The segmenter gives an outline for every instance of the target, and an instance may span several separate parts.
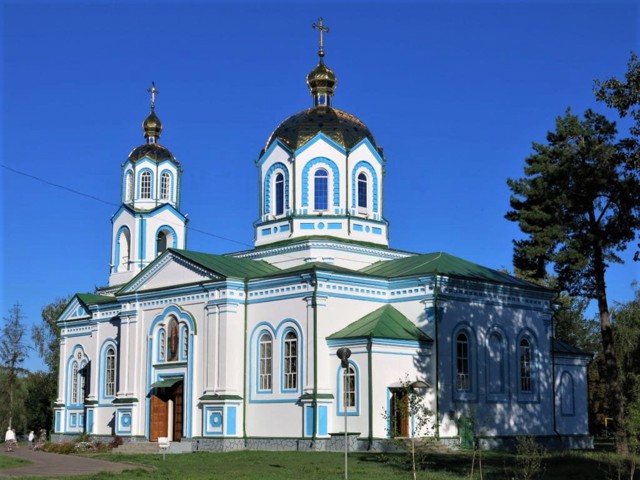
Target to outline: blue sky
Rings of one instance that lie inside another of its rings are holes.
[[[1,310],[4,317],[15,302],[21,303],[29,324],[40,322],[40,309],[54,299],[108,284],[111,220],[119,202],[121,166],[130,151],[144,142],[141,125],[149,110],[148,86],[153,79],[159,90],[156,112],[165,125],[161,140],[184,165],[182,211],[190,216],[189,249],[222,254],[251,248],[258,207],[256,159],[274,128],[287,117],[312,105],[304,77],[317,63],[317,34],[310,26],[322,15],[331,31],[325,36],[326,62],[339,78],[333,106],[357,115],[371,130],[386,157],[385,216],[390,222],[390,246],[416,252],[444,251],[493,268],[511,268],[512,239],[519,237],[518,226],[503,219],[510,202],[506,178],[520,177],[533,140],[540,142],[569,105],[578,114],[589,108],[616,115],[594,101],[592,80],[624,75],[630,50],[639,51],[640,7],[634,2],[307,2],[67,2],[2,1],[0,6],[2,51],[1,164],[19,172],[0,167],[2,191],[0,215]],[[612,267],[607,275],[610,302],[631,300],[631,282],[640,278],[639,265],[631,262],[632,252],[626,253],[627,264]],[[40,368],[35,352],[26,367]]]

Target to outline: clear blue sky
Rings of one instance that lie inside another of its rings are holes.
[[[156,110],[165,127],[160,142],[171,150],[184,167],[182,211],[190,216],[189,249],[221,254],[251,248],[258,208],[256,159],[274,128],[288,116],[312,105],[304,76],[316,65],[317,35],[310,25],[321,15],[331,30],[326,36],[326,62],[339,78],[333,105],[356,115],[368,125],[386,156],[385,215],[390,221],[391,247],[418,252],[444,251],[493,268],[511,268],[512,239],[519,237],[518,226],[503,219],[509,205],[508,177],[520,177],[533,140],[541,142],[568,105],[581,114],[587,107],[607,111],[593,100],[593,80],[623,75],[631,50],[639,51],[640,8],[636,2],[353,2],[284,3],[262,2],[64,2],[3,1],[1,5],[2,164],[50,183],[0,168],[2,190],[1,227],[1,316],[16,302],[22,303],[29,325],[40,322],[40,309],[54,299],[106,285],[109,271],[111,219],[119,201],[121,165],[132,148],[143,143],[141,123],[149,111],[148,87],[153,79],[160,91]],[[611,267],[608,276],[610,302],[632,299],[631,283],[640,275],[628,252],[625,265]],[[26,366],[40,367],[34,353]]]

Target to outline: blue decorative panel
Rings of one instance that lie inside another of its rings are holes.
[[[313,429],[314,411],[313,406],[306,406],[305,409],[305,435],[309,437],[313,435]]]
[[[125,409],[118,409],[116,412],[116,434],[130,434],[132,430],[132,411],[129,407]]]
[[[315,225],[312,223],[302,223],[301,222],[300,227],[302,230],[311,230],[315,229]]]
[[[61,420],[61,412],[57,411],[55,414],[55,424],[54,428],[56,432],[60,432],[61,430],[61,424],[60,426]]]
[[[372,231],[374,234],[378,234],[378,235],[382,234],[382,229],[377,227],[373,227],[372,230]]]
[[[84,414],[80,413],[82,414],[78,414],[78,426],[80,427],[84,427],[84,422],[85,418]]]
[[[319,230],[320,229],[321,230],[325,228],[325,224],[323,222],[319,222],[317,226]]]
[[[75,413],[73,413],[69,415],[69,426],[74,428],[77,427],[77,414]]]
[[[343,229],[342,228],[342,224],[340,223],[328,223],[328,229],[337,230]]]
[[[359,224],[354,224],[353,226],[353,230],[356,231],[362,232],[363,230],[363,226]]]
[[[328,435],[327,420],[327,407],[322,405],[318,407],[318,431],[319,435],[324,436]]]
[[[270,235],[271,233],[271,229],[269,228],[265,228],[261,230],[261,234],[264,235]]]
[[[227,434],[230,435],[235,435],[236,433],[236,407],[232,407],[230,406],[227,410]]]
[[[289,225],[287,224],[288,225],[284,225],[280,226],[280,231],[284,232],[285,231],[289,231]]]
[[[94,414],[93,410],[88,410],[87,415],[87,431],[88,433],[92,433],[93,431],[93,418]]]
[[[223,408],[221,407],[205,407],[205,414],[204,419],[205,423],[204,434],[207,435],[223,435],[223,429],[224,425]]]

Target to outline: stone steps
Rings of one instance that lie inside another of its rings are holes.
[[[112,453],[117,454],[159,454],[163,452],[158,446],[158,442],[145,442],[141,441],[139,442],[128,442],[123,444],[112,450]],[[168,454],[189,453],[192,451],[192,446],[190,442],[171,442],[169,448],[164,453]]]

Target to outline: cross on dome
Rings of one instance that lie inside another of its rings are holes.
[[[319,30],[319,51],[318,53],[321,63],[324,56],[324,49],[323,34],[329,32],[329,27],[324,26],[322,17],[318,17],[318,23],[313,23],[312,28]]]
[[[154,80],[152,82],[151,87],[146,90],[151,94],[150,106],[151,104],[151,110],[155,110],[155,100],[156,94],[159,94],[159,90],[156,89]]]

